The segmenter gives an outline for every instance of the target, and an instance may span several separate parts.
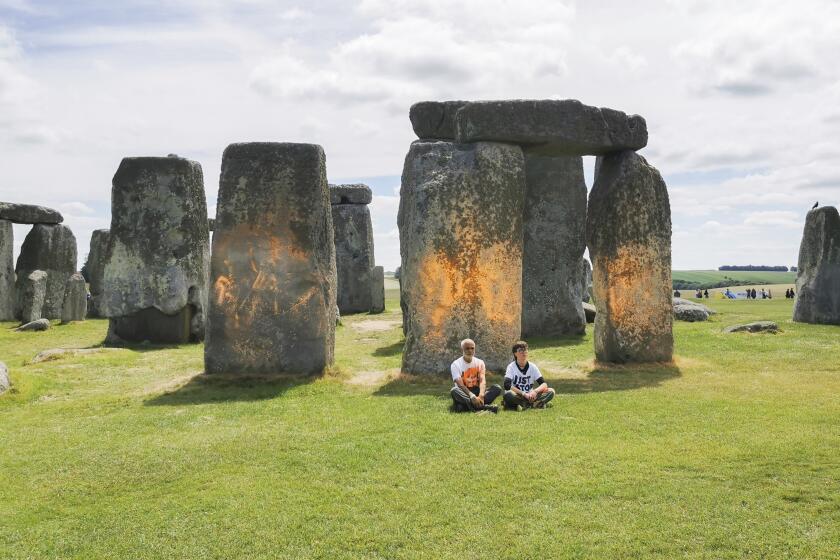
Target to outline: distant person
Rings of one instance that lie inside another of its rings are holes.
[[[514,359],[507,367],[504,382],[505,391],[503,399],[506,408],[521,411],[525,408],[545,408],[555,395],[555,391],[548,387],[538,367],[528,361],[528,344],[523,341],[517,341],[512,348]]]
[[[487,390],[486,385],[486,367],[484,361],[475,356],[476,345],[472,339],[464,339],[461,343],[462,356],[451,364],[451,373],[455,386],[451,389],[450,394],[455,404],[455,410],[460,412],[469,411],[479,412],[485,410],[495,413],[499,412],[498,407],[491,404],[502,392],[500,385],[493,385]]]
[[[754,301],[757,297],[757,293],[755,289],[753,288],[751,291],[751,296]]]
[[[678,298],[681,297],[681,294],[679,290],[675,290],[673,296]]]
[[[768,288],[767,293],[767,297],[768,299],[772,299],[772,294],[770,290]]]
[[[786,289],[785,294],[785,298],[788,299],[790,298],[790,289]]]
[[[704,296],[707,300],[709,297],[709,293],[708,289],[705,289],[704,292]]]
[[[762,299],[767,299],[767,296],[766,291],[763,287],[761,290],[761,295]]]
[[[795,298],[795,292],[793,288],[791,288],[790,291],[790,298],[793,299]]]

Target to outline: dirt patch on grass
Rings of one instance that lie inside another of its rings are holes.
[[[366,320],[352,323],[352,328],[358,332],[372,332],[387,331],[401,325],[401,321],[385,320]]]
[[[122,350],[119,348],[102,347],[100,348],[56,348],[45,350],[36,355],[33,359],[27,363],[34,364],[49,361],[57,360],[67,356],[73,356],[103,353]]]

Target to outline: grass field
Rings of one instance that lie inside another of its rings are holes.
[[[793,284],[796,279],[797,272],[732,271],[702,270],[685,271],[673,270],[672,275],[672,281],[676,284],[680,282],[712,286],[721,283],[725,286],[763,284],[771,285],[778,284]]]
[[[594,365],[591,335],[555,340],[532,340],[532,357],[558,392],[553,409],[478,415],[449,413],[448,380],[399,377],[401,342],[399,305],[391,289],[386,314],[346,316],[337,334],[337,366],[329,376],[315,379],[205,377],[202,373],[202,346],[142,346],[30,364],[37,352],[50,347],[96,347],[105,336],[105,320],[58,326],[45,333],[16,333],[0,328],[0,357],[10,368],[15,389],[0,399],[0,558],[503,558],[839,558],[840,544],[840,328],[790,323],[791,300],[708,301],[719,313],[706,323],[676,323],[676,361],[669,365],[606,367]],[[722,334],[724,325],[759,319],[779,321],[779,335]]]

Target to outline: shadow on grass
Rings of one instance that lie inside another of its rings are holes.
[[[666,364],[658,363],[617,365],[596,363],[593,370],[588,372],[584,378],[564,378],[548,379],[549,385],[554,388],[557,393],[573,394],[631,390],[658,386],[666,381],[677,378],[681,375],[679,368],[671,363]]]
[[[173,390],[144,401],[144,406],[173,406],[235,401],[254,401],[274,398],[293,388],[314,382],[320,376],[262,375],[229,375],[200,373],[191,378],[187,383]]]
[[[390,345],[381,347],[374,350],[373,355],[379,357],[391,357],[402,353],[405,341],[401,339],[401,341],[394,343]]]
[[[631,390],[657,386],[681,375],[679,368],[673,364],[640,364],[618,365],[596,363],[593,369],[581,377],[569,378],[546,377],[546,381],[557,393],[568,394],[575,394]],[[443,395],[447,396],[452,384],[448,375],[415,375],[401,374],[372,393],[376,396]],[[503,375],[488,375],[488,385],[495,384],[503,385]]]
[[[537,349],[541,349],[561,347],[577,346],[586,342],[586,334],[581,334],[579,335],[566,335],[558,337],[529,337],[527,340],[529,348],[533,350]]]

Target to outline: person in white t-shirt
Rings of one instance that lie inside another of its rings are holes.
[[[528,361],[528,344],[523,341],[518,341],[511,347],[515,359],[507,367],[504,380],[505,393],[503,399],[506,408],[520,411],[526,408],[544,408],[554,397],[555,391],[547,385],[538,367]]]
[[[500,385],[493,385],[488,389],[486,385],[486,369],[484,361],[475,356],[476,345],[472,339],[465,339],[461,343],[462,356],[453,362],[451,366],[451,375],[455,385],[450,392],[456,411],[473,411],[477,412],[485,410],[497,413],[499,408],[491,404],[502,392]]]

